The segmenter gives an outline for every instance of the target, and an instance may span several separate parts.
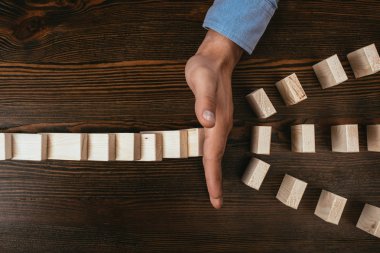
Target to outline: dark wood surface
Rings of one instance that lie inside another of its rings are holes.
[[[233,130],[229,139],[223,164],[225,207],[217,211],[210,207],[200,159],[168,160],[157,163],[121,162],[78,162],[48,161],[40,162],[0,161],[0,252],[305,252],[380,252],[380,240],[354,227],[365,203],[380,206],[380,154],[366,152],[365,124],[380,123],[380,74],[355,80],[346,58],[347,53],[374,42],[380,47],[380,2],[376,0],[348,1],[300,1],[282,1],[266,33],[252,56],[245,56],[234,73],[233,86],[235,109]],[[105,132],[178,129],[198,126],[193,110],[193,97],[185,82],[184,71],[186,60],[195,52],[205,33],[201,25],[211,1],[104,1],[100,0],[24,1],[0,1],[0,129],[9,132]],[[272,165],[260,191],[251,190],[239,181],[249,159],[250,126],[259,123],[243,97],[258,87],[264,87],[279,113],[262,123],[273,125],[272,155],[261,157]],[[328,90],[321,89],[311,67],[315,63],[336,53],[340,56],[350,81]],[[360,153],[352,154],[331,153],[329,125],[339,123],[360,123]],[[339,226],[326,223],[313,214],[321,188],[349,198]],[[317,154],[295,154],[290,152],[290,125],[302,122],[316,123]],[[309,183],[298,210],[289,209],[274,198],[285,172]],[[297,73],[309,98],[300,104],[286,108],[274,86],[275,81],[293,72]]]

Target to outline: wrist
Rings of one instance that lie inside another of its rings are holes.
[[[207,57],[212,60],[216,67],[224,70],[232,72],[234,68],[240,59],[243,51],[239,46],[232,41],[226,37],[212,30],[209,30],[206,35],[196,54]]]

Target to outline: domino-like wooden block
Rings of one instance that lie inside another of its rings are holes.
[[[187,158],[188,156],[188,132],[185,128],[185,130],[181,130],[161,131],[145,131],[140,133],[158,133],[162,134],[163,156],[163,158]]]
[[[116,155],[115,160],[122,161],[135,161],[140,159],[141,157],[141,135],[138,133],[116,133]]]
[[[378,125],[368,125],[367,128],[367,145],[368,151],[379,152],[380,152],[380,124],[376,124]]]
[[[358,78],[370,75],[380,71],[380,59],[379,54],[374,43],[365,47],[359,49],[348,54],[347,57],[353,70],[356,79],[357,78]]]
[[[331,133],[332,151],[335,152],[359,152],[359,146],[358,125],[356,124],[349,124],[347,125],[340,125],[332,126],[331,129]]]
[[[190,157],[194,157],[203,156],[203,145],[205,136],[204,129],[205,128],[193,128],[191,129],[187,129],[188,137],[188,156]]]
[[[291,127],[291,137],[292,145],[291,143],[292,151],[295,152],[307,153],[311,153],[315,152],[315,128],[313,124],[298,124],[300,125],[295,125]]]
[[[83,133],[47,133],[48,143],[48,159],[63,160],[87,160],[87,134]]]
[[[294,73],[289,76],[281,80],[276,83],[276,86],[283,99],[284,103],[288,106],[296,104],[308,98],[298,78],[295,73]]]
[[[88,134],[88,160],[93,161],[110,161],[115,160],[115,141],[116,137],[115,134],[109,133],[90,133],[92,134]]]
[[[267,163],[261,160],[256,158],[252,158],[245,171],[242,177],[242,182],[246,185],[254,189],[259,190],[260,187],[269,169],[270,165]]]
[[[348,80],[348,78],[339,59],[337,55],[336,54],[314,65],[313,66],[314,71],[323,89],[329,88],[337,85],[347,80]]]
[[[277,112],[274,107],[263,88],[261,88],[252,92],[246,96],[246,99],[254,112],[256,113],[257,117],[262,119],[267,118],[271,116]]]
[[[0,133],[0,160],[4,160],[11,159],[12,157],[12,137],[10,133]]]
[[[47,159],[47,134],[43,133],[39,134],[35,134],[14,133],[12,136],[12,152],[13,156],[12,159],[17,160],[26,160],[39,161]]]
[[[344,209],[347,199],[345,198],[330,192],[323,190],[322,190],[317,206],[315,210],[314,214],[327,222],[338,225],[340,219]]]
[[[269,155],[270,153],[271,139],[271,133],[272,127],[270,126],[254,126],[252,127],[251,148],[251,152],[257,154],[264,154]]]
[[[139,161],[161,161],[163,157],[163,139],[162,134],[158,133],[150,134],[146,134],[142,133],[141,136],[141,157]]]
[[[367,204],[365,204],[365,206],[363,210],[357,223],[356,227],[370,234],[379,238],[380,238],[380,208],[378,207]]]
[[[286,174],[283,180],[276,197],[279,201],[288,206],[294,209],[297,209],[307,186],[307,183],[303,181]]]

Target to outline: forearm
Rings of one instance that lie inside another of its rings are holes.
[[[228,71],[232,71],[240,59],[243,52],[242,48],[228,38],[221,34],[212,30],[209,30],[206,35],[196,54],[197,55],[204,56],[213,61],[216,67]]]
[[[208,29],[211,29],[225,36],[238,45],[247,52],[251,54],[265,30],[277,7],[277,0],[215,0],[213,5],[210,8],[205,18],[203,26]]]

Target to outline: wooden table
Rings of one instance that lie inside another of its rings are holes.
[[[375,42],[380,50],[380,2],[376,0],[350,1],[299,1],[280,1],[279,8],[253,56],[245,56],[234,73],[233,86],[235,108],[234,127],[229,139],[223,164],[225,207],[218,211],[210,207],[200,158],[166,161],[154,163],[122,162],[75,162],[53,161],[38,162],[0,161],[0,252],[314,252],[380,252],[380,240],[356,228],[355,224],[365,203],[380,206],[380,154],[366,152],[365,124],[380,123],[380,74],[355,80],[346,58],[346,53]],[[13,1],[0,1],[0,125],[3,132],[123,132],[188,128],[199,126],[193,111],[194,98],[185,81],[184,72],[185,61],[195,52],[205,33],[201,25],[211,1],[99,1]],[[260,191],[251,190],[239,181],[249,159],[250,126],[259,123],[244,99],[245,95],[259,87],[264,87],[279,113],[264,122],[273,126],[272,155],[260,157],[272,165]],[[323,91],[311,69],[313,64],[336,53],[340,56],[349,78],[348,82]],[[360,127],[360,153],[348,154],[331,153],[330,124],[358,123]],[[328,224],[313,214],[322,188],[349,198],[339,226]],[[290,152],[290,125],[301,122],[316,123],[317,154],[295,154]],[[274,198],[285,172],[309,183],[298,210],[289,209]],[[286,108],[273,84],[293,71],[297,73],[309,98],[298,105]]]

